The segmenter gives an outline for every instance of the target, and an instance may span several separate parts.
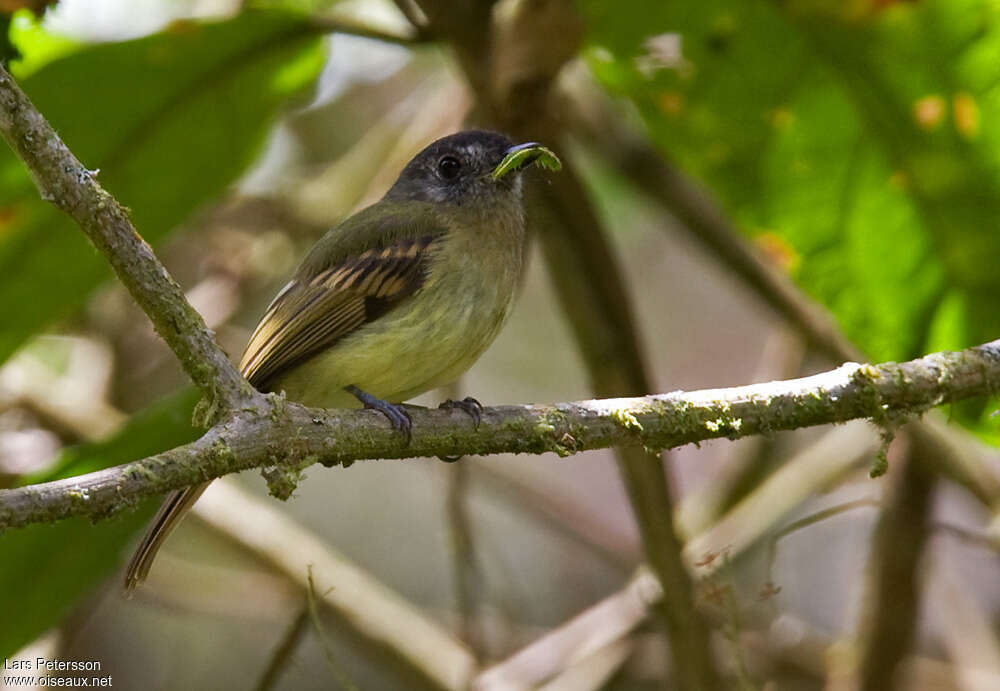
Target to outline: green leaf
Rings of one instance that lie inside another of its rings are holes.
[[[137,230],[154,245],[202,204],[218,195],[249,166],[281,107],[313,82],[323,62],[323,41],[301,16],[277,12],[249,11],[222,23],[176,23],[163,33],[133,41],[92,46],[47,64],[24,80],[23,88],[84,164],[100,171],[99,180],[130,210]],[[6,147],[0,154],[0,304],[4,304],[4,328],[0,333],[0,363],[35,332],[78,309],[95,286],[110,275],[107,265],[68,218],[40,200],[20,161]]]
[[[69,55],[82,47],[81,43],[72,39],[47,32],[42,26],[41,19],[37,17],[29,10],[22,9],[15,12],[11,19],[9,35],[10,41],[20,54],[19,58],[11,63],[12,74],[18,79],[22,79],[51,61]]]
[[[1000,231],[1000,81],[996,57],[1000,52],[1000,8],[986,0],[932,0],[876,6],[818,2],[743,3],[732,0],[661,4],[653,14],[616,7],[609,24],[601,23],[603,3],[585,3],[593,31],[588,56],[593,72],[607,88],[634,101],[657,144],[692,173],[708,183],[747,233],[781,249],[790,272],[802,287],[832,310],[850,338],[876,360],[911,358],[938,347],[961,348],[1000,336],[1000,270]]]
[[[492,172],[492,178],[497,181],[512,170],[519,170],[531,165],[535,165],[553,171],[561,170],[562,166],[561,161],[552,151],[545,147],[534,143],[530,143],[514,147],[514,150],[507,154]]]
[[[94,525],[83,519],[71,519],[50,525],[37,525],[9,531],[0,536],[0,590],[4,595],[3,625],[0,629],[0,658],[9,656],[62,620],[78,602],[121,566],[123,549],[152,516],[156,502],[147,502],[138,510]],[[53,472],[30,481],[41,482],[85,473],[148,456],[191,441],[199,434],[190,424],[191,414],[199,395],[192,389],[163,400],[133,417],[123,430],[109,441],[72,448],[65,452]]]

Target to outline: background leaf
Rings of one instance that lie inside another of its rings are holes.
[[[123,549],[151,517],[158,502],[150,501],[133,512],[95,524],[83,519],[71,519],[48,525],[36,525],[6,532],[0,538],[0,587],[4,600],[4,624],[0,629],[0,657],[8,657],[63,619],[77,602],[121,566]],[[24,484],[47,481],[81,474],[127,462],[166,450],[195,439],[199,432],[190,425],[191,415],[199,394],[193,390],[185,390],[135,415],[121,432],[109,441],[66,449],[52,473],[24,479]]]
[[[296,14],[248,11],[229,21],[208,24],[181,22],[163,33],[133,41],[92,46],[48,64],[24,80],[22,86],[84,164],[100,171],[99,180],[130,209],[137,229],[152,244],[160,240],[199,205],[221,193],[250,163],[277,113],[289,98],[313,82],[323,62],[322,39]],[[0,361],[4,360],[34,332],[80,308],[90,291],[110,272],[69,219],[40,200],[21,164],[6,147],[0,154],[0,300],[5,306],[5,324],[0,336]]]

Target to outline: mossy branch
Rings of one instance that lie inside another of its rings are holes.
[[[262,467],[274,494],[284,499],[292,493],[303,469],[317,462],[329,466],[363,459],[554,452],[563,457],[591,449],[628,445],[660,450],[716,438],[735,438],[863,418],[878,420],[919,414],[939,404],[1000,392],[1000,339],[965,351],[936,353],[910,362],[875,365],[847,364],[828,372],[803,378],[740,387],[547,405],[502,406],[484,409],[478,429],[462,411],[413,408],[413,435],[409,445],[378,412],[313,410],[271,395],[269,410],[241,410],[196,441],[158,455],[105,470],[52,482],[0,491],[0,530],[75,516],[103,518],[149,497],[241,470]]]
[[[74,156],[5,69],[0,65],[0,131],[10,146],[26,164],[43,198],[72,217],[109,262],[123,284],[153,323],[155,329],[177,356],[189,377],[205,394],[213,408],[233,409],[262,404],[263,400],[249,385],[230,362],[199,314],[186,300],[182,291],[132,225],[124,208],[96,180],[98,172],[90,170]]]

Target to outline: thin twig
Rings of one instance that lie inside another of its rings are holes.
[[[715,523],[686,542],[685,553],[689,562],[703,565],[711,560],[710,556],[726,548],[734,556],[766,535],[807,498],[823,488],[833,486],[867,460],[876,448],[875,434],[857,425],[835,427],[812,445],[802,450],[772,474]]]
[[[304,607],[298,614],[280,641],[256,687],[256,691],[269,691],[275,687],[280,677],[290,663],[291,659],[302,640],[309,620],[309,607]]]
[[[308,599],[311,588],[320,606],[338,623],[338,629],[345,632],[381,665],[397,670],[404,677],[418,681],[417,687],[447,691],[464,691],[475,668],[475,661],[467,648],[440,625],[407,600],[341,554],[319,537],[299,524],[276,504],[243,491],[235,483],[219,482],[212,485],[194,508],[195,514],[211,528],[237,542],[300,589]]]
[[[394,3],[398,9],[415,29],[420,30],[426,30],[427,23],[420,10],[412,0],[394,0]]]
[[[344,19],[323,17],[315,17],[310,19],[309,24],[313,29],[327,33],[335,33],[361,37],[404,46],[412,46],[432,42],[435,38],[427,31],[415,25],[414,30],[404,34],[390,32],[361,22],[357,22]]]
[[[971,530],[955,524],[938,521],[933,521],[931,526],[935,536],[949,536],[969,547],[992,552],[1000,552],[1000,536],[991,533]]]
[[[779,542],[784,538],[796,532],[844,513],[852,511],[858,508],[880,508],[880,503],[877,499],[867,497],[859,499],[840,503],[810,514],[787,524],[773,534],[767,543],[766,571],[768,575],[768,584],[774,584],[773,572],[777,557],[777,550]]]
[[[625,577],[634,566],[635,552],[633,542],[624,531],[608,525],[605,517],[593,511],[593,507],[581,497],[565,497],[554,495],[552,491],[518,474],[514,468],[495,464],[480,464],[473,468],[476,482],[481,483],[486,491],[511,506],[516,506],[521,514],[557,537],[585,551],[594,559]]]
[[[957,562],[947,559],[948,552],[938,551],[929,567],[926,603],[934,620],[941,622],[940,636],[944,647],[955,664],[955,674],[963,691],[991,691],[1000,688],[1000,636],[990,607],[983,607],[977,596],[976,589],[960,574]]]
[[[333,644],[326,632],[319,614],[318,603],[327,593],[320,595],[316,591],[311,565],[307,570],[308,587],[307,592],[307,611],[320,642],[333,677],[342,691],[360,691],[356,684],[348,677],[339,659],[333,651]]]
[[[584,659],[628,636],[647,616],[651,607],[662,598],[662,591],[656,578],[647,567],[641,567],[622,589],[592,606],[506,659],[485,670],[474,679],[471,688],[475,691],[503,691],[509,689],[534,688],[572,665],[572,661]]]

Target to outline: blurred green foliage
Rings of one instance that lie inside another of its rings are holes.
[[[208,24],[184,22],[141,40],[90,46],[41,67],[24,79],[21,85],[84,164],[99,171],[100,182],[131,210],[133,221],[146,240],[155,244],[203,203],[218,196],[251,162],[281,107],[313,82],[323,62],[322,39],[296,14],[246,11],[233,20]],[[93,288],[110,274],[105,261],[96,254],[70,219],[40,199],[21,162],[5,146],[0,153],[0,304],[4,305],[5,323],[0,335],[0,362],[6,359],[32,334],[79,309]],[[27,60],[31,59],[30,46],[21,45]]]
[[[70,519],[51,525],[37,525],[4,533],[0,538],[0,590],[3,594],[4,624],[0,629],[0,657],[8,657],[63,619],[80,599],[121,567],[124,548],[152,516],[156,502],[147,502],[140,510],[129,512],[118,518],[93,524],[84,519]],[[51,472],[25,479],[25,484],[48,481],[90,472],[151,455],[191,441],[199,434],[190,424],[191,414],[199,395],[189,389],[161,401],[133,417],[120,433],[108,441],[66,449]]]
[[[585,4],[592,29],[587,60],[605,87],[634,101],[657,145],[714,190],[741,226],[781,263],[806,290],[832,310],[847,333],[874,361],[907,359],[930,351],[971,346],[1000,336],[1000,270],[1000,234],[996,227],[1000,212],[1000,61],[1000,7],[985,0],[929,0],[921,2],[740,2],[659,3],[654,11],[630,12],[594,0]]]
[[[33,72],[56,59],[67,56],[85,45],[71,38],[47,32],[42,26],[41,20],[28,10],[19,10],[12,15],[8,34],[9,40],[17,54],[16,59],[11,62],[10,68],[14,75],[22,80]]]

